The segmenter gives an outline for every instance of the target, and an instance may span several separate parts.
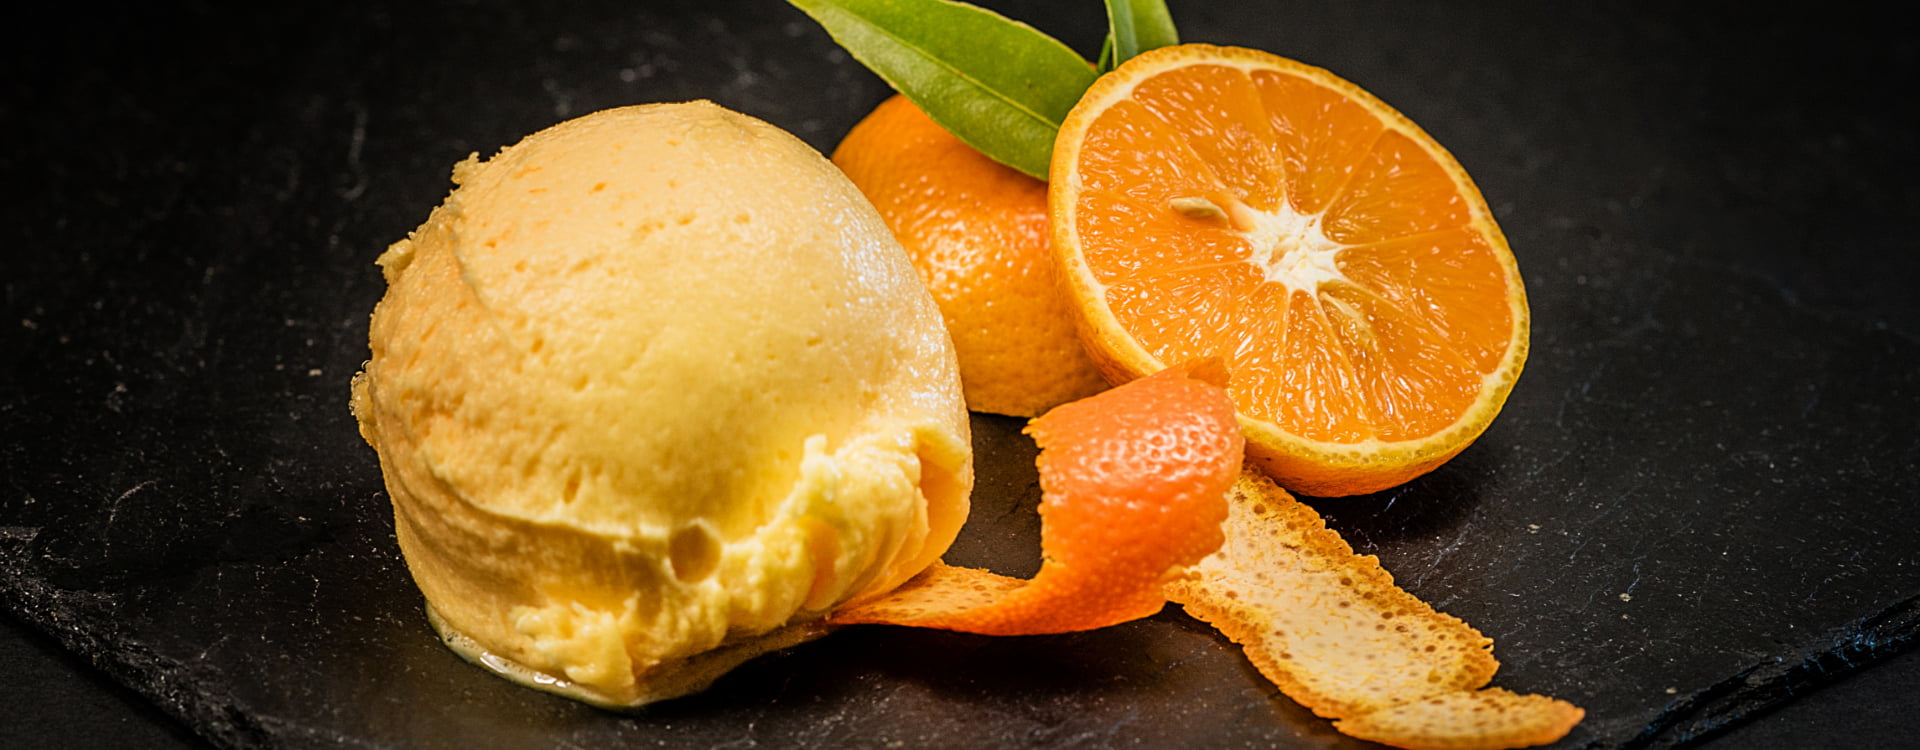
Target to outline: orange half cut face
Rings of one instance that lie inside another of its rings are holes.
[[[1096,82],[1065,122],[1056,141],[1049,196],[1056,265],[1075,310],[1082,341],[1111,380],[1139,377],[1172,363],[1217,357],[1230,370],[1230,392],[1249,442],[1249,456],[1289,489],[1318,496],[1357,495],[1397,485],[1436,467],[1469,445],[1497,414],[1525,362],[1529,321],[1524,289],[1514,258],[1477,189],[1456,160],[1413,123],[1362,89],[1323,70],[1255,50],[1183,44],[1142,54]]]

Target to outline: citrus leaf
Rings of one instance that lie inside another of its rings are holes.
[[[1178,35],[1164,0],[1106,0],[1110,29],[1106,44],[1110,51],[1103,49],[1101,71],[1105,72],[1136,55],[1149,50],[1179,44]]]
[[[1095,78],[1095,67],[1065,45],[1033,28],[976,6],[945,0],[787,0],[821,24],[840,45],[956,137],[995,160],[1034,177],[1045,180],[1059,124]]]

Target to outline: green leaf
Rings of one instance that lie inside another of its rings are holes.
[[[947,0],[787,0],[820,23],[841,46],[929,115],[938,124],[985,155],[1036,178],[1046,179],[1053,142],[1061,122],[1097,76],[1094,67],[1067,46],[1029,26],[975,6]]]
[[[1179,44],[1178,35],[1164,0],[1106,0],[1110,28],[1100,67],[1101,72],[1109,71],[1128,59],[1148,50]]]

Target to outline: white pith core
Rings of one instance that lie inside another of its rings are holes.
[[[1324,213],[1301,214],[1284,202],[1274,211],[1261,211],[1231,197],[1216,201],[1208,197],[1186,197],[1169,200],[1170,207],[1188,217],[1201,220],[1222,219],[1251,246],[1249,262],[1262,270],[1265,281],[1284,285],[1290,292],[1302,290],[1315,295],[1323,282],[1349,282],[1339,268],[1335,257],[1348,246],[1328,238],[1322,228]]]

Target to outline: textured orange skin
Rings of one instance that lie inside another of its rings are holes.
[[[1038,460],[1043,496],[1041,503],[1043,564],[1035,578],[1024,583],[984,571],[940,566],[877,602],[834,613],[832,622],[897,624],[997,635],[1026,635],[1089,630],[1152,615],[1165,606],[1164,583],[1221,546],[1227,492],[1239,474],[1244,445],[1226,392],[1174,368],[1055,409],[1031,424],[1027,430],[1043,448]]]
[[[1145,52],[1098,79],[1062,124],[1049,175],[1056,270],[1074,310],[1076,327],[1090,355],[1109,380],[1119,383],[1166,366],[1143,348],[1111,312],[1079,246],[1074,214],[1082,140],[1093,122],[1107,109],[1130,95],[1137,83],[1160,72],[1191,65],[1221,64],[1278,70],[1305,77],[1338,92],[1423,145],[1450,176],[1480,235],[1498,251],[1509,286],[1507,300],[1512,333],[1504,362],[1489,378],[1477,401],[1455,423],[1424,438],[1388,442],[1338,443],[1304,439],[1269,421],[1243,416],[1239,419],[1248,439],[1248,460],[1289,490],[1312,496],[1333,497],[1371,493],[1397,486],[1435,469],[1461,452],[1483,433],[1502,406],[1527,359],[1530,315],[1519,272],[1506,240],[1477,188],[1457,161],[1409,119],[1360,88],[1324,70],[1255,50],[1187,43]]]
[[[1107,386],[1075,336],[1071,313],[1056,284],[1052,265],[1046,184],[991,160],[939,127],[902,96],[887,99],[848,133],[831,158],[873,203],[905,248],[937,302],[955,345],[966,400],[971,410],[1027,417],[1036,416],[1057,405],[1098,392]]]
[[[1498,668],[1490,639],[1460,619],[1440,612],[1400,588],[1373,555],[1359,555],[1311,506],[1301,503],[1258,472],[1246,471],[1228,496],[1229,519],[1223,530],[1227,539],[1221,550],[1191,569],[1192,575],[1166,586],[1169,598],[1243,647],[1253,665],[1286,695],[1325,719],[1355,716],[1442,692],[1471,691],[1488,684]],[[1340,631],[1340,618],[1355,615],[1403,627],[1385,628],[1360,641]],[[1395,673],[1384,666],[1411,652],[1420,667]],[[1345,643],[1348,650],[1338,658],[1311,660],[1312,655]],[[1329,662],[1350,664],[1335,672],[1316,668]]]

